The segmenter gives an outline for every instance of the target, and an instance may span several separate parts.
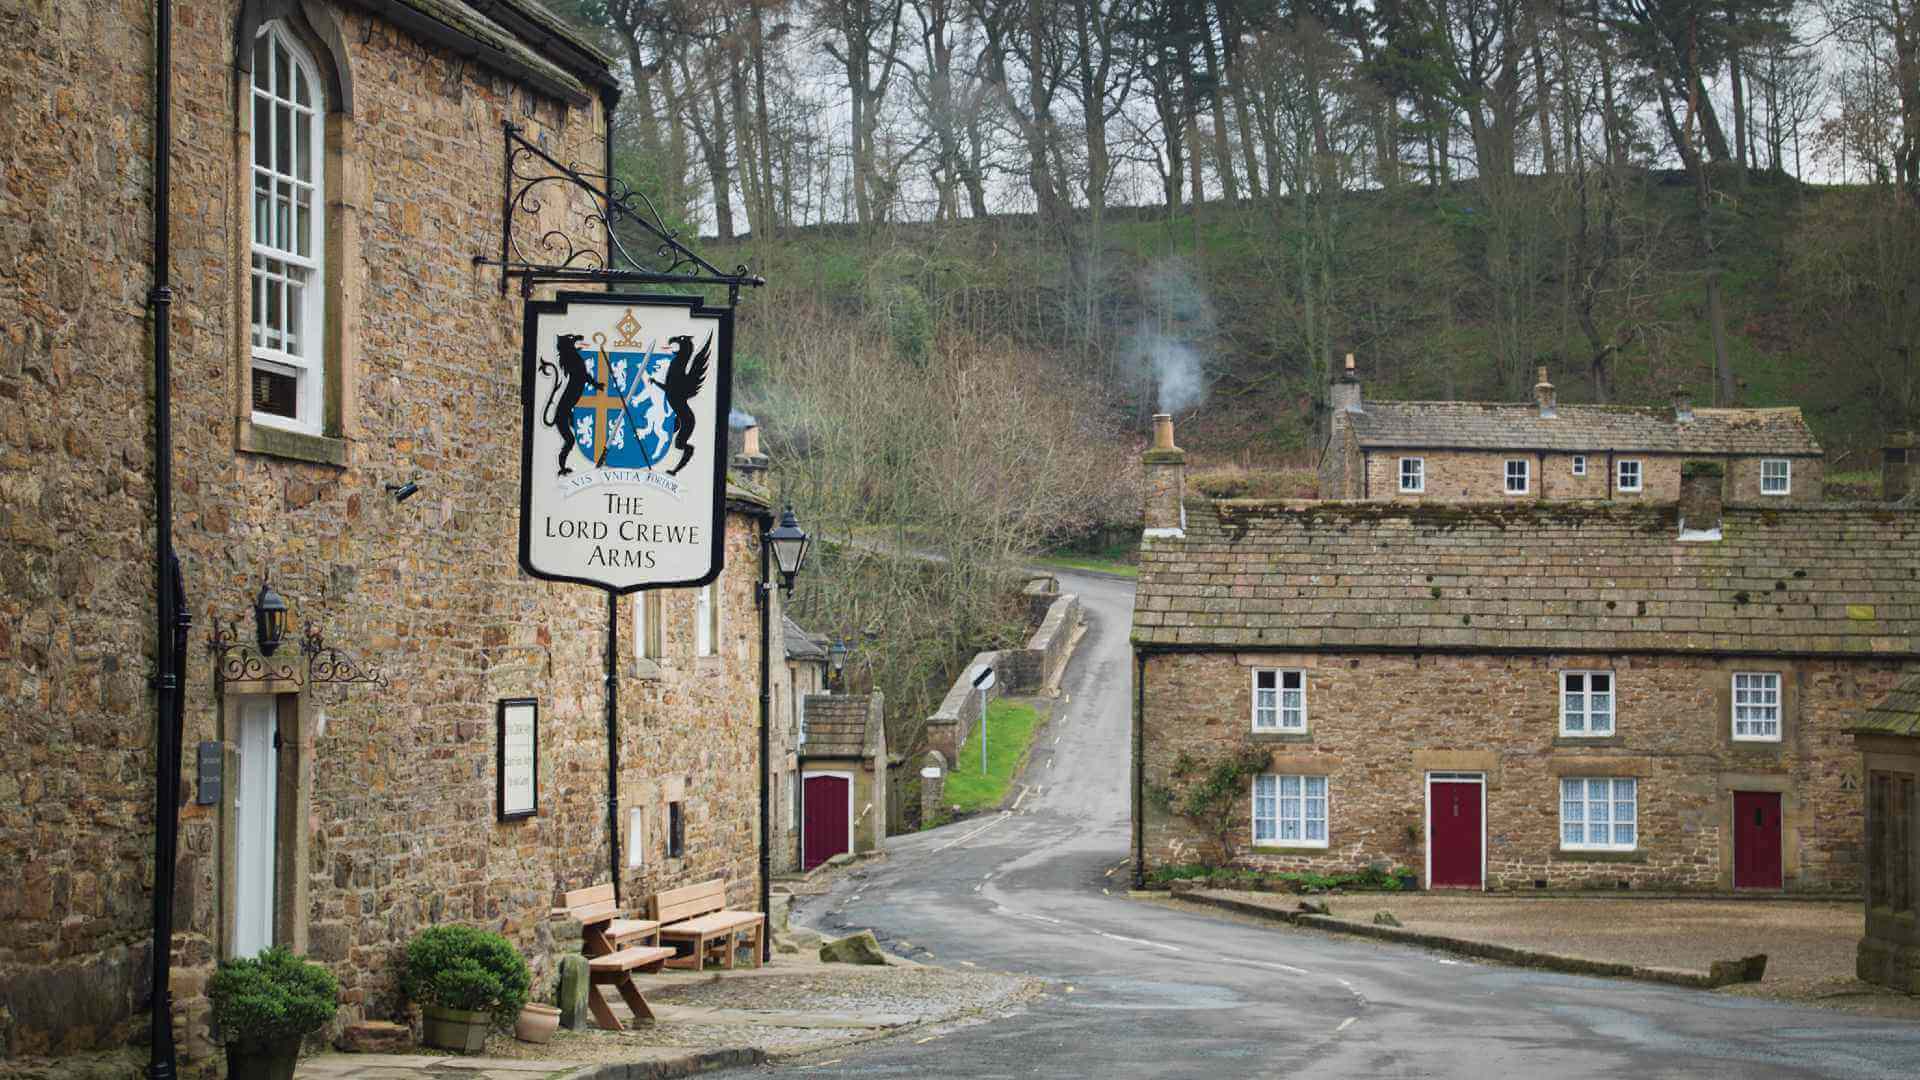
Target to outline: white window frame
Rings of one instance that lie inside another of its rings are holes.
[[[324,84],[310,55],[277,19],[263,26],[256,40],[255,70],[249,92],[248,209],[250,216],[249,298],[268,288],[289,288],[296,274],[303,279],[298,310],[299,328],[295,351],[270,343],[263,323],[250,316],[249,401],[255,366],[296,378],[295,418],[250,409],[252,423],[316,435],[323,433],[325,405],[325,223],[324,219],[325,119]],[[260,221],[262,182],[267,186],[266,206],[275,207],[284,183],[294,206],[304,194],[308,210],[307,254],[263,240],[262,230],[272,226]],[[278,119],[283,109],[288,116],[288,133],[297,133],[296,123],[307,125],[307,176],[299,176],[301,161],[290,156],[292,172],[280,173],[277,159]],[[279,97],[274,78],[282,51],[291,61],[294,74],[305,81],[310,101],[302,105],[290,80],[290,97]],[[263,106],[274,122],[264,134],[256,123]],[[282,317],[290,326],[294,317],[282,293]],[[266,166],[260,165],[259,139],[267,137]],[[263,66],[256,55],[264,42],[268,61]],[[265,265],[269,261],[283,268],[277,272]],[[249,302],[264,310],[265,300]]]
[[[1777,742],[1782,740],[1783,717],[1782,680],[1779,672],[1733,672],[1731,679],[1731,730],[1734,741]],[[1743,687],[1743,680],[1759,680]],[[1749,731],[1742,733],[1742,723],[1749,725]]]
[[[1571,458],[1571,475],[1576,476],[1583,476],[1587,475],[1587,459],[1586,455],[1573,455]]]
[[[1559,848],[1566,851],[1632,851],[1638,849],[1639,830],[1638,799],[1638,779],[1634,777],[1569,776],[1560,778],[1560,823]],[[1605,840],[1598,842],[1591,840],[1592,830],[1597,823],[1605,829]],[[1570,825],[1581,828],[1582,839],[1576,842],[1567,840]],[[1603,797],[1595,800],[1593,787],[1595,783],[1607,785]],[[1619,831],[1622,826],[1631,830],[1631,837],[1622,842]],[[1569,808],[1578,806],[1577,821],[1569,818]],[[1576,791],[1572,785],[1578,785],[1576,798],[1568,796]],[[1601,808],[1604,816],[1596,815],[1596,808]]]
[[[1786,496],[1791,494],[1791,459],[1761,459],[1759,489],[1762,496]],[[1783,472],[1779,478],[1781,485],[1777,490],[1769,489],[1768,467],[1778,465]]]
[[[1642,459],[1619,459],[1616,463],[1615,478],[1617,491],[1637,493],[1644,490],[1644,463]],[[1632,465],[1633,483],[1629,485],[1626,479],[1627,467]]]
[[[1530,459],[1505,459],[1504,474],[1505,494],[1528,494],[1531,489],[1531,463]],[[1522,485],[1518,488],[1513,487],[1515,478],[1515,466],[1519,467],[1518,479]]]
[[[697,657],[719,656],[720,620],[717,581],[697,588],[695,596],[695,650]]]
[[[1250,790],[1250,836],[1254,846],[1323,849],[1329,846],[1331,809],[1330,780],[1324,775],[1286,774],[1259,774],[1252,778]],[[1285,781],[1298,781],[1297,795],[1288,797]],[[1284,838],[1281,834],[1290,823],[1296,828],[1297,836]],[[1320,837],[1311,839],[1308,834],[1316,822],[1319,826]],[[1269,835],[1262,839],[1261,828],[1263,820],[1269,825]],[[1263,800],[1272,809],[1268,815],[1262,815]],[[1314,816],[1312,803],[1319,802],[1319,816]],[[1294,804],[1295,816],[1288,817],[1289,802]],[[1314,794],[1315,781],[1318,786],[1318,795]]]
[[[1560,734],[1567,737],[1603,738],[1617,734],[1618,682],[1614,671],[1601,669],[1563,670],[1560,675]],[[1594,697],[1605,694],[1606,706],[1604,712],[1595,708]],[[1592,689],[1595,678],[1605,678],[1607,689],[1603,691]],[[1606,730],[1595,730],[1594,720],[1598,716],[1605,716]],[[1573,726],[1577,718],[1579,727]],[[1577,698],[1578,708],[1573,706]]]
[[[1257,668],[1251,672],[1252,699],[1251,724],[1254,732],[1305,733],[1308,727],[1304,669]],[[1266,676],[1272,676],[1273,687],[1261,687],[1261,679]],[[1297,695],[1291,704],[1288,699],[1289,694]],[[1288,682],[1296,684],[1289,688]]]
[[[1398,460],[1398,469],[1399,491],[1403,493],[1424,493],[1424,459],[1420,457],[1403,457]],[[1409,485],[1409,478],[1414,482]]]
[[[652,591],[635,593],[633,617],[634,627],[634,654],[636,659],[657,661],[664,658],[663,594]]]

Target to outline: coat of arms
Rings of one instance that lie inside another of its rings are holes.
[[[672,477],[692,459],[697,425],[691,402],[705,386],[713,348],[712,333],[697,345],[691,335],[675,335],[663,341],[639,340],[640,324],[631,311],[613,328],[619,336],[610,344],[605,333],[592,334],[592,348],[582,348],[586,335],[561,333],[554,344],[559,368],[542,359],[541,374],[554,378],[540,421],[556,429],[561,441],[555,474],[570,475],[577,460],[584,459],[596,468],[654,469],[676,448],[681,454],[665,474]]]

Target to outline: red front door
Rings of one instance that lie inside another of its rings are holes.
[[[1782,860],[1782,796],[1778,793],[1752,792],[1734,792],[1734,884],[1736,888],[1779,889],[1783,887]]]
[[[1463,888],[1478,889],[1482,887],[1482,783],[1435,780],[1429,786],[1430,888]]]
[[[847,778],[832,776],[807,776],[804,781],[803,869],[810,869],[832,857],[848,850],[850,810],[850,783]]]

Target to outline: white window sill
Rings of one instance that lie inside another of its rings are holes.
[[[1590,739],[1601,740],[1615,737],[1616,732],[1610,729],[1605,731],[1577,730],[1571,730],[1564,728],[1560,731],[1561,738]]]
[[[1267,841],[1256,841],[1250,847],[1254,851],[1326,850],[1329,846],[1328,841],[1310,841],[1271,840]]]
[[[1732,737],[1734,742],[1776,744],[1782,742],[1780,734],[1766,735],[1743,735],[1735,733]]]

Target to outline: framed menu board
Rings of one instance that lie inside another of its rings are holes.
[[[498,700],[496,719],[496,802],[498,819],[503,822],[524,819],[536,815],[538,791],[538,702],[533,697]]]

